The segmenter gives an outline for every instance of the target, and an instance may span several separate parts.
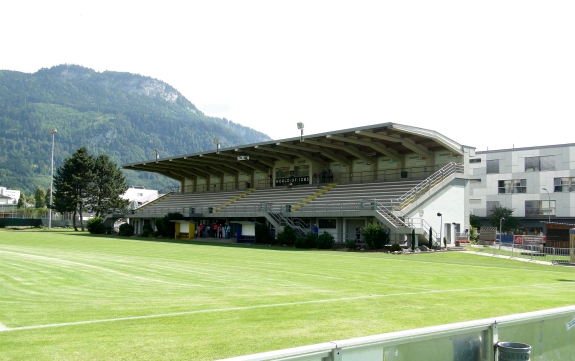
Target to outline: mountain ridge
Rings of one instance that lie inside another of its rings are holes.
[[[49,187],[51,137],[47,129],[56,128],[54,156],[54,168],[58,167],[77,149],[84,145],[93,154],[107,154],[117,165],[153,159],[155,148],[164,157],[193,153],[214,149],[213,138],[218,137],[222,147],[228,147],[271,140],[269,136],[253,129],[225,119],[207,116],[172,86],[160,80],[137,74],[108,71],[100,72],[77,65],[64,64],[48,68],[43,68],[32,74],[0,69],[0,149],[5,149],[0,154],[0,186],[23,190],[28,194],[38,187]],[[124,171],[129,185],[144,186],[148,188],[159,188],[176,185],[174,181],[155,174],[130,171]]]

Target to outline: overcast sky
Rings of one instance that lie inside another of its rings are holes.
[[[297,122],[305,123],[305,135],[373,124],[392,122],[434,130],[461,144],[475,146],[478,150],[574,143],[575,91],[575,1],[441,1],[296,1],[213,1],[196,1],[20,0],[3,2],[0,6],[0,69],[31,73],[60,64],[77,64],[99,71],[107,70],[136,73],[162,80],[173,86],[207,115],[222,117],[258,130],[275,139],[298,137]]]

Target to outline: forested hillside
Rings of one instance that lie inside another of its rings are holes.
[[[46,69],[42,69],[33,74],[0,70],[0,161],[0,186],[22,190],[29,194],[38,187],[49,188],[51,139],[48,129],[57,128],[54,158],[56,168],[77,149],[84,145],[93,155],[106,154],[118,165],[155,158],[154,149],[158,150],[160,157],[165,157],[214,149],[213,137],[219,137],[222,147],[227,147],[270,140],[265,134],[224,119],[206,116],[176,90],[162,81],[139,75],[106,71],[101,73],[77,65],[61,65]],[[172,180],[152,174],[125,170],[128,184],[158,189],[175,184]]]

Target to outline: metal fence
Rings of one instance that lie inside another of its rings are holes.
[[[477,246],[474,250],[478,253],[484,253],[494,255],[506,256],[514,258],[521,258],[536,261],[545,261],[555,263],[568,263],[570,259],[570,248],[543,247],[542,245],[517,245],[512,243],[500,242],[495,242],[491,245]]]
[[[265,361],[269,360],[286,361],[412,361],[418,360],[435,361],[492,361],[496,359],[497,343],[505,341],[523,343],[531,346],[532,360],[546,361],[575,360],[575,306],[554,309],[466,322],[402,331],[365,337],[329,342],[306,346],[226,359],[225,361]],[[515,360],[529,360],[523,355],[519,355]]]

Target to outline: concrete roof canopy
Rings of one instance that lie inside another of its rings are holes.
[[[385,123],[375,125],[360,127],[298,137],[252,144],[237,147],[223,148],[216,151],[202,152],[123,165],[121,168],[158,173],[178,181],[192,177],[222,177],[225,173],[246,172],[257,170],[267,173],[274,167],[274,163],[279,160],[291,163],[298,158],[303,158],[312,163],[321,164],[332,162],[340,162],[345,166],[355,159],[371,162],[382,156],[400,160],[402,156],[413,153],[429,158],[433,152],[447,150],[459,155],[463,155],[463,146],[435,131],[393,123]]]

